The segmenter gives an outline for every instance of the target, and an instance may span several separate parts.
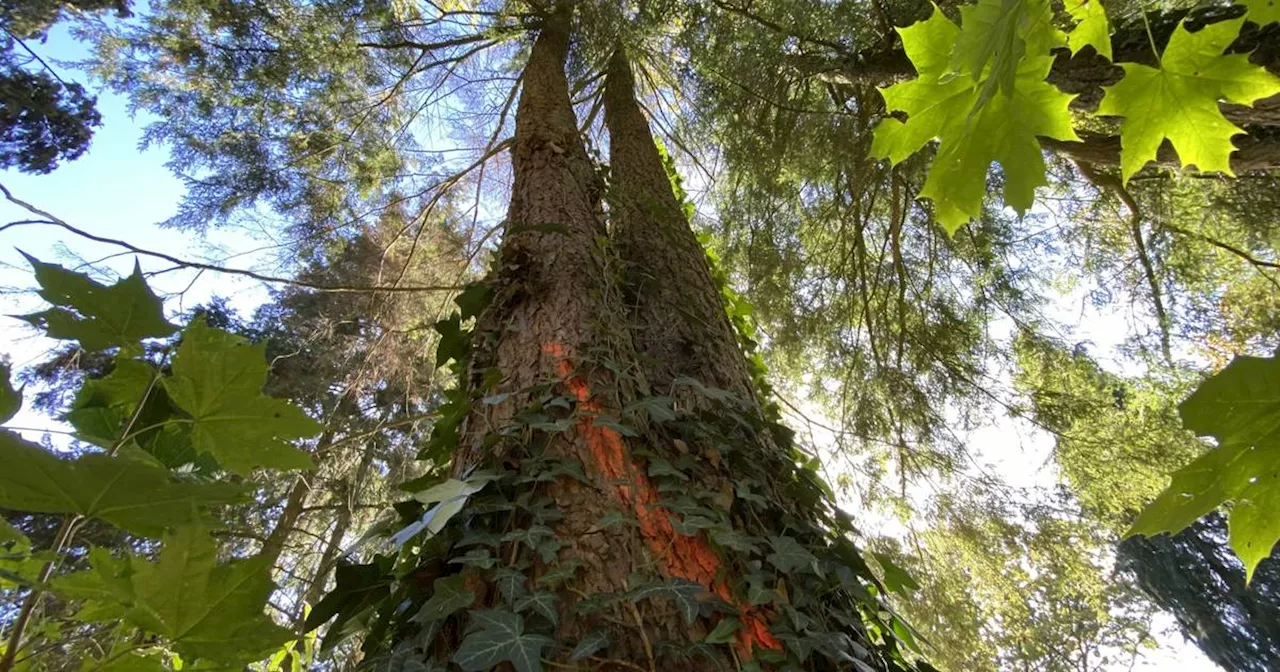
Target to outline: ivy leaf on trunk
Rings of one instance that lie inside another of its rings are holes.
[[[554,644],[554,640],[544,635],[525,633],[524,620],[520,615],[502,610],[478,610],[470,613],[472,627],[476,629],[464,639],[451,660],[467,672],[475,672],[492,669],[505,661],[511,663],[518,672],[538,672],[542,671],[541,654],[543,650]]]

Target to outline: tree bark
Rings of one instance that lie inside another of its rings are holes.
[[[1083,142],[1062,141],[1040,138],[1041,147],[1055,151],[1069,159],[1094,165],[1119,166],[1121,146],[1120,137],[1083,132],[1079,134]],[[1280,140],[1263,135],[1255,136],[1237,136],[1235,141],[1237,149],[1231,156],[1230,163],[1233,172],[1238,175],[1249,172],[1266,170],[1280,166]],[[1161,145],[1155,160],[1147,165],[1176,168],[1181,165],[1172,146],[1166,142]]]
[[[750,399],[753,395],[750,376],[720,295],[710,275],[703,248],[698,241],[677,198],[647,122],[634,96],[634,79],[624,50],[619,46],[611,57],[605,79],[604,110],[610,141],[610,185],[608,197],[614,239],[623,263],[636,328],[635,345],[644,360],[642,367],[653,389],[666,394],[677,377],[686,376]]]
[[[599,207],[602,185],[587,155],[572,110],[564,68],[570,44],[571,2],[561,2],[543,21],[525,68],[512,151],[514,184],[491,302],[477,320],[469,378],[471,387],[491,396],[509,394],[501,404],[477,404],[466,422],[452,472],[463,477],[473,466],[494,461],[485,442],[492,430],[508,426],[517,411],[536,401],[530,390],[553,381],[557,391],[577,401],[577,419],[574,431],[554,434],[544,452],[583,463],[590,484],[563,477],[544,488],[563,516],[553,530],[564,545],[552,565],[581,564],[571,590],[560,592],[557,639],[573,641],[600,627],[610,633],[611,646],[600,656],[655,665],[651,639],[685,640],[706,632],[704,628],[686,629],[677,614],[625,608],[612,620],[577,615],[572,606],[586,595],[626,593],[633,573],[654,565],[645,555],[670,523],[653,505],[657,495],[635,463],[621,434],[594,422],[601,415],[617,416],[619,407],[633,396],[634,381],[620,379],[608,366],[633,369],[634,357],[607,252],[606,231]],[[640,518],[643,532],[624,525],[603,528],[598,522],[609,512]],[[496,590],[477,588],[477,607],[496,601]],[[501,372],[500,383],[488,388],[485,381],[489,371]],[[533,576],[547,572],[549,565],[536,561]],[[646,545],[645,532],[654,536]]]
[[[329,576],[332,572],[346,534],[349,529],[354,512],[354,494],[360,491],[373,462],[374,450],[366,449],[351,480],[345,483],[342,494],[345,500],[337,509],[333,526],[322,550],[312,578],[298,606],[296,617],[296,625],[299,631],[303,630],[308,606],[313,606],[319,602],[327,585]]]
[[[872,669],[901,670],[901,657],[890,639],[872,643],[862,624],[882,613],[865,587],[875,582],[846,536],[852,528],[830,509],[811,473],[798,469],[793,455],[779,450],[752,397],[750,376],[700,247],[682,213],[635,97],[626,55],[619,53],[611,65],[605,103],[614,163],[611,209],[626,270],[620,276],[599,208],[602,189],[577,131],[564,70],[570,46],[571,2],[563,1],[544,16],[525,69],[512,146],[513,191],[498,264],[488,283],[492,299],[476,319],[463,386],[471,401],[450,473],[463,480],[481,468],[497,473],[498,483],[479,495],[499,504],[457,516],[503,538],[489,564],[460,569],[452,538],[442,532],[444,550],[418,565],[413,585],[431,585],[444,574],[459,575],[473,598],[462,616],[437,623],[427,655],[444,661],[461,653],[474,609],[513,609],[510,582],[499,582],[493,562],[522,590],[533,591],[556,567],[578,567],[554,597],[554,640],[573,643],[600,629],[609,634],[608,645],[574,667],[679,671],[740,667],[757,655],[781,656],[782,639],[796,642],[814,670],[851,669],[851,656],[874,663]],[[646,419],[627,405],[667,391],[680,376],[696,377],[746,402],[721,402],[724,417],[694,401],[674,409],[675,420]],[[569,430],[519,429],[524,412],[567,397],[575,408]],[[504,537],[533,529],[532,520],[545,520],[555,538],[553,558]],[[675,598],[634,598],[634,588],[674,585],[698,591],[698,605],[691,616]],[[585,477],[513,478],[546,461],[582,463]],[[774,597],[755,603],[742,598],[747,572]],[[527,504],[543,494],[554,504],[555,516],[539,519]],[[711,646],[703,640],[722,625],[733,633]],[[729,550],[733,542],[750,547],[737,558]],[[627,411],[630,428],[614,424]],[[754,508],[745,507],[738,493],[747,493]],[[707,529],[722,532],[713,546]],[[608,514],[627,524],[604,524]],[[652,471],[662,461],[669,473]]]

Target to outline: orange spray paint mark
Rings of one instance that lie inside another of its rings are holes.
[[[564,347],[558,343],[543,344],[543,353],[557,359],[557,372],[578,402],[578,431],[591,453],[596,467],[608,478],[616,483],[616,491],[622,501],[632,508],[638,520],[641,533],[651,550],[661,562],[665,576],[685,579],[702,585],[728,603],[740,608],[741,628],[736,635],[740,653],[749,661],[755,648],[781,650],[782,644],[769,630],[759,611],[734,599],[726,583],[717,577],[721,562],[715,551],[702,536],[693,537],[679,534],[672,523],[673,514],[660,507],[658,492],[641,467],[627,459],[624,440],[618,432],[595,424],[594,419],[600,411],[600,403],[594,398],[584,377],[577,375]]]

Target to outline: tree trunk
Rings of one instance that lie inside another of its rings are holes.
[[[302,631],[307,615],[307,609],[317,604],[323,594],[346,535],[349,529],[354,512],[355,493],[359,493],[372,465],[375,451],[366,447],[353,477],[343,484],[342,494],[344,501],[337,507],[334,523],[323,547],[312,578],[307,586],[302,599],[299,603],[295,621],[298,629]]]
[[[894,634],[902,629],[868,590],[877,583],[850,542],[851,523],[834,510],[812,471],[797,467],[798,452],[780,447],[778,429],[761,416],[744,360],[700,246],[685,220],[635,97],[626,57],[620,51],[610,66],[605,105],[614,165],[611,200],[623,273],[602,224],[599,184],[577,129],[564,70],[570,43],[571,2],[560,2],[543,18],[525,69],[512,149],[514,187],[498,264],[487,285],[491,298],[477,317],[461,383],[468,409],[450,472],[484,488],[474,492],[444,530],[421,544],[410,583],[426,594],[393,597],[396,613],[415,614],[401,600],[420,603],[423,613],[394,637],[397,652],[409,648],[439,662],[450,660],[466,669],[540,670],[544,659],[572,669],[673,671],[740,668],[787,661],[816,670],[909,670]],[[442,581],[454,581],[467,603],[437,614]],[[674,405],[666,394],[677,385],[694,389]],[[594,640],[600,645],[574,655],[571,650]]]
[[[677,377],[686,376],[750,399],[752,392],[751,381],[720,294],[710,275],[704,251],[690,227],[682,204],[678,202],[647,122],[635,98],[633,77],[626,54],[620,46],[611,57],[605,79],[604,111],[610,142],[610,187],[608,192],[613,236],[623,263],[636,326],[635,344],[644,361],[643,369],[655,391],[666,394]]]
[[[631,503],[651,499],[618,431],[594,423],[599,415],[615,416],[642,379],[625,379],[610,369],[633,371],[634,357],[608,257],[606,232],[599,208],[602,186],[587,155],[572,110],[564,68],[570,44],[571,3],[561,2],[543,21],[525,67],[512,150],[514,181],[498,271],[490,283],[494,297],[477,320],[468,385],[500,403],[477,404],[465,424],[452,472],[463,477],[475,466],[494,464],[496,450],[506,450],[507,464],[529,456],[517,454],[521,447],[492,444],[493,430],[510,426],[519,410],[538,403],[538,387],[554,383],[553,391],[577,404],[575,430],[551,435],[544,451],[558,459],[582,463],[588,483],[562,478],[544,488],[562,517],[553,530],[562,547],[550,563],[538,559],[525,573],[537,578],[556,566],[580,565],[571,590],[558,592],[557,640],[578,641],[597,628],[610,632],[609,658],[642,661],[655,659],[648,633],[674,639],[688,637],[674,613],[655,617],[618,604],[617,614],[580,617],[572,608],[586,596],[627,593],[632,573],[646,570],[645,547],[638,534],[625,525],[602,527],[599,522],[607,514],[631,516]],[[472,581],[477,607],[499,604],[495,590]],[[644,621],[646,637],[638,635],[636,619]]]

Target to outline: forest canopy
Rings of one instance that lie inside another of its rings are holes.
[[[1095,671],[1160,668],[1173,658],[1259,672],[1280,667],[1280,311],[1280,10],[1271,1],[889,0],[160,0],[146,4],[10,0],[1,6],[0,161],[13,255],[0,421],[0,670],[517,670]],[[132,200],[161,204],[162,218],[114,231],[71,203],[24,194],[106,178],[125,158],[104,136],[132,131],[145,161],[162,161],[179,187],[172,198],[132,177]]]

